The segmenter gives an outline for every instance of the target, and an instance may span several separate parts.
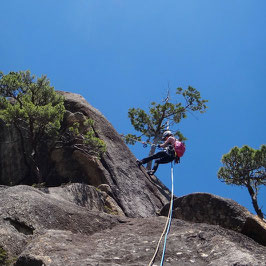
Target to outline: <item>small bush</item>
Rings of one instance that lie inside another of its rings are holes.
[[[8,257],[7,253],[0,245],[0,265],[7,265],[7,261]]]

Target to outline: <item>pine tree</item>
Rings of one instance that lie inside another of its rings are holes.
[[[22,71],[18,72],[11,72],[5,76],[1,71],[0,76],[0,118],[5,121],[9,125],[13,125],[19,133],[26,164],[30,170],[30,174],[36,182],[42,182],[42,175],[40,171],[39,164],[40,159],[39,157],[38,150],[41,143],[45,138],[49,137],[53,138],[57,136],[65,111],[63,97],[59,96],[50,85],[50,83],[46,76],[42,76],[36,79],[34,75],[31,75],[30,71]],[[31,151],[29,154],[26,150],[25,143],[26,138],[30,145]]]
[[[24,161],[29,170],[29,175],[32,182],[40,183],[45,181],[40,169],[40,163],[42,159],[40,155],[40,149],[45,143],[48,151],[57,148],[62,148],[67,147],[73,150],[78,149],[83,152],[90,155],[99,157],[106,151],[106,144],[96,136],[93,127],[93,121],[90,119],[84,119],[83,123],[76,122],[75,124],[63,129],[61,127],[65,112],[64,102],[64,98],[55,92],[54,88],[50,86],[50,82],[45,75],[37,78],[28,71],[22,71],[18,72],[11,72],[5,75],[0,71],[0,118],[9,126],[14,126],[19,134],[21,141],[21,145],[24,156]],[[26,143],[30,145],[30,150],[26,147]]]
[[[223,182],[229,185],[235,185],[245,187],[247,188],[251,198],[253,206],[258,216],[263,220],[263,214],[261,209],[258,205],[257,199],[260,186],[266,185],[266,145],[262,145],[260,149],[256,150],[246,145],[241,148],[235,147],[231,149],[229,153],[225,154],[222,158],[222,162],[224,166],[219,169],[218,174],[218,178]]]
[[[173,134],[183,141],[186,139],[181,132],[176,126],[182,119],[187,118],[187,112],[191,113],[196,112],[204,113],[207,107],[206,104],[207,100],[202,99],[199,91],[189,85],[188,89],[184,90],[181,88],[176,88],[176,94],[178,98],[179,102],[175,103],[171,102],[169,91],[167,98],[160,103],[153,102],[150,104],[149,111],[147,112],[140,108],[130,108],[128,113],[131,123],[136,131],[142,134],[138,136],[134,134],[127,134],[125,137],[127,144],[135,144],[134,138],[136,140],[142,141],[142,138],[147,138],[144,140],[153,144],[149,153],[149,157],[155,153],[156,146],[161,139],[163,133],[168,127],[171,128]],[[151,163],[147,167],[149,170],[151,167]]]

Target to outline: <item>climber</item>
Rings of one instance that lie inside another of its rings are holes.
[[[179,159],[177,155],[176,154],[174,147],[175,147],[176,140],[171,131],[168,130],[163,133],[162,141],[163,139],[164,143],[162,144],[157,145],[157,147],[162,148],[163,148],[163,151],[160,151],[151,156],[148,157],[141,160],[137,160],[137,164],[140,166],[149,162],[154,159],[156,159],[154,163],[153,169],[146,172],[150,175],[153,175],[156,171],[158,167],[159,164],[165,164],[171,162],[175,159]]]

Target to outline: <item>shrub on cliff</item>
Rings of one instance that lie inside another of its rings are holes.
[[[0,245],[0,265],[7,265],[7,261],[8,257],[7,253]]]
[[[91,119],[86,119],[83,121],[75,122],[64,131],[61,135],[54,148],[58,148],[67,147],[73,150],[78,150],[89,155],[94,156],[100,158],[102,154],[104,154],[106,150],[106,145],[103,140],[95,136],[95,133],[93,129],[94,121]]]
[[[37,78],[28,71],[21,71],[19,72],[11,72],[5,75],[0,71],[0,118],[8,125],[13,125],[19,133],[21,141],[21,145],[24,155],[24,160],[29,170],[29,175],[32,181],[39,183],[44,181],[40,168],[40,162],[42,159],[40,153],[40,147],[44,144],[50,149],[56,146],[56,143],[62,140],[61,124],[63,120],[65,112],[64,102],[64,98],[55,92],[54,88],[50,86],[50,82],[45,75]],[[81,135],[77,128],[68,130],[73,139],[80,138],[79,144],[83,146],[83,151],[90,150],[94,152],[98,155],[104,152],[104,143],[96,137],[91,127]]]

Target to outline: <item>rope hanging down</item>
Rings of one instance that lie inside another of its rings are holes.
[[[163,251],[162,258],[161,257],[161,262],[160,266],[163,266],[164,259],[166,248],[167,237],[170,230],[171,223],[172,219],[173,200],[173,193],[174,189],[173,178],[173,164],[171,161],[171,180],[172,184],[171,193],[171,200],[169,212],[170,213],[168,225],[167,230],[165,236]]]
[[[165,234],[165,236],[163,251],[160,266],[163,266],[164,259],[166,247],[167,238],[170,228],[172,217],[173,202],[173,198],[174,194],[173,195],[174,187],[173,178],[174,174],[173,169],[173,162],[171,162],[171,180],[172,184],[171,193],[171,198],[168,215],[166,223],[162,234],[161,235],[159,240],[154,254],[149,264],[149,266],[152,266],[157,255],[160,245],[162,239]]]
[[[173,162],[171,162],[171,180],[172,184],[171,193],[171,198],[168,215],[166,223],[162,234],[161,235],[159,240],[154,254],[149,264],[149,266],[152,266],[157,255],[160,245],[162,239],[165,234],[165,236],[163,250],[160,266],[163,266],[164,259],[166,248],[167,237],[170,230],[171,221],[172,219],[172,215],[174,190],[173,175],[174,177],[173,166]],[[145,148],[148,146],[146,145],[155,146],[157,145],[149,142],[144,142],[128,136],[126,137],[125,135],[121,134],[122,137],[126,139],[127,138],[131,139],[144,145],[142,146]]]

